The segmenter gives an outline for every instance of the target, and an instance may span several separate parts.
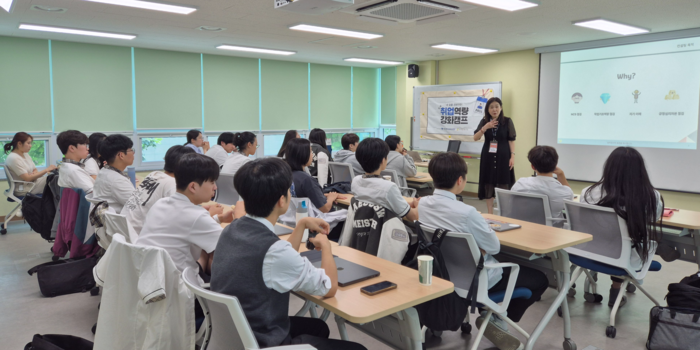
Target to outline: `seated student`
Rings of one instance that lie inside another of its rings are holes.
[[[300,138],[300,137],[299,133],[295,130],[290,130],[286,132],[282,145],[277,155],[277,157],[282,158],[284,158],[287,145],[289,141],[296,138]]]
[[[93,199],[97,201],[106,201],[110,208],[114,209],[118,215],[121,213],[123,207],[131,196],[135,189],[128,176],[124,171],[129,166],[133,164],[134,156],[133,142],[129,137],[119,134],[115,134],[109,136],[100,142],[99,149],[101,156],[107,163],[100,171],[95,182],[93,193]]]
[[[579,202],[613,208],[619,216],[625,218],[629,235],[631,239],[632,249],[630,256],[630,264],[633,269],[640,270],[648,259],[652,259],[657,248],[657,244],[661,239],[661,227],[656,222],[663,215],[664,202],[659,192],[655,190],[650,181],[642,155],[636,149],[629,147],[618,147],[610,155],[604,165],[602,178],[596,183],[582,190]],[[610,290],[608,306],[613,306],[620,291],[622,280],[611,276],[613,282]],[[620,306],[626,304],[627,298],[623,297]]]
[[[343,150],[337,151],[334,158],[336,162],[351,164],[353,171],[355,175],[359,175],[364,173],[364,171],[357,160],[355,154],[355,152],[359,144],[359,137],[354,133],[348,133],[343,135],[341,139],[341,143]]]
[[[249,156],[255,154],[258,146],[256,135],[251,132],[243,132],[234,134],[234,144],[238,151],[233,153],[224,163],[221,169],[221,173],[235,174],[240,167],[252,160]]]
[[[500,243],[495,233],[475,208],[456,199],[456,195],[462,192],[466,183],[467,166],[463,159],[456,153],[449,152],[436,154],[429,163],[429,171],[435,186],[434,195],[421,198],[418,210],[422,223],[430,226],[473,235],[479,248],[484,256],[484,265],[495,264],[499,262],[492,256],[500,252]],[[519,322],[528,307],[538,300],[548,287],[548,281],[546,275],[538,270],[521,266],[516,282],[516,287],[524,287],[533,291],[530,299],[512,299],[507,310],[507,316],[515,322]],[[520,349],[522,345],[518,339],[507,332],[507,323],[499,318],[493,317],[488,323],[484,335],[501,350]],[[488,286],[490,292],[502,291],[506,289],[511,269],[505,270],[500,268],[488,270]],[[476,323],[478,327],[483,323],[483,316],[478,318]]]
[[[564,174],[563,170],[557,167],[558,159],[558,155],[555,148],[548,146],[536,146],[529,151],[528,156],[532,169],[536,171],[537,176],[520,178],[511,189],[513,191],[534,194],[542,194],[548,196],[551,213],[553,218],[563,218],[564,200],[573,200],[573,192]],[[563,227],[564,221],[556,221],[552,224],[557,227]],[[552,176],[557,174],[557,180]]]
[[[14,136],[11,142],[7,143],[3,146],[5,154],[10,153],[6,158],[5,165],[15,181],[21,181],[35,183],[31,188],[27,185],[21,184],[16,184],[14,192],[14,196],[23,196],[28,193],[37,194],[43,193],[46,182],[45,174],[57,168],[53,165],[48,165],[43,171],[38,171],[29,153],[32,147],[33,137],[25,132],[17,132]]]
[[[64,157],[59,168],[59,178],[57,183],[60,187],[67,188],[77,188],[81,189],[87,194],[92,192],[95,181],[84,168],[85,164],[81,161],[89,156],[88,145],[89,140],[87,136],[81,132],[76,130],[68,130],[60,133],[57,137],[57,144]]]
[[[332,156],[326,145],[327,137],[325,131],[319,128],[316,128],[310,131],[308,139],[311,143],[312,151],[314,154],[312,165],[308,167],[309,172],[312,176],[316,176],[320,184],[323,185],[331,182],[330,173],[328,170],[327,163],[333,161]],[[319,172],[322,172],[321,176],[319,178]]]
[[[385,141],[389,147],[390,151],[388,157],[386,169],[391,170],[395,170],[398,176],[405,178],[412,177],[418,173],[412,157],[407,154],[407,150],[403,146],[403,142],[399,136],[395,135],[390,135],[385,138]]]
[[[209,149],[209,142],[204,140],[201,131],[194,129],[188,131],[186,135],[188,141],[183,145],[193,149],[196,153],[201,154],[206,153]]]
[[[108,136],[102,133],[92,133],[89,137],[89,155],[86,159],[82,160],[85,165],[85,169],[91,177],[96,178],[103,166],[103,159],[100,158],[99,152],[99,143]]]
[[[411,205],[405,200],[396,184],[390,181],[384,180],[380,174],[387,167],[387,157],[389,153],[389,147],[385,142],[378,138],[366,138],[357,146],[356,157],[366,174],[354,177],[351,187],[356,199],[362,201],[367,202],[384,207],[392,211],[400,217],[404,217],[410,221],[418,220],[418,212],[416,208],[418,207],[419,198],[414,198]]]
[[[285,159],[293,171],[294,197],[305,197],[309,199],[313,205],[323,213],[327,213],[331,211],[333,203],[338,199],[338,193],[334,192],[324,194],[322,189],[318,182],[310,175],[304,171],[304,167],[308,167],[313,162],[313,155],[309,140],[299,138],[291,140],[287,146]]]
[[[175,170],[176,192],[169,197],[159,199],[149,210],[136,244],[144,246],[154,246],[164,248],[169,254],[176,266],[181,272],[187,267],[209,274],[212,255],[222,230],[220,223],[233,221],[233,215],[230,208],[226,208],[223,213],[213,217],[200,204],[210,201],[216,188],[216,181],[219,175],[219,167],[213,159],[199,154],[183,154]]]
[[[293,175],[290,167],[281,159],[267,158],[247,163],[235,174],[236,189],[245,202],[248,214],[225,228],[216,246],[217,253],[214,257],[211,282],[212,291],[237,297],[259,345],[263,348],[293,344],[309,344],[320,350],[365,349],[361,345],[351,342],[328,339],[330,331],[326,322],[320,319],[288,316],[290,292],[300,292],[328,298],[335,296],[337,288],[337,271],[330,244],[327,238],[329,225],[319,218],[305,218],[300,221],[287,241],[279,239],[274,232],[274,225],[279,217],[288,210]],[[320,232],[317,236],[309,239],[322,253],[321,268],[316,268],[298,253],[304,229]]]
[[[153,171],[142,181],[137,189],[133,192],[122,210],[121,214],[124,215],[135,230],[137,234],[140,234],[146,217],[150,209],[159,199],[169,197],[176,192],[175,170],[181,157],[186,154],[195,153],[191,148],[179,145],[174,145],[166,153],[164,159],[164,171]]]
[[[215,160],[219,166],[222,166],[228,158],[230,153],[236,150],[234,143],[234,134],[230,132],[223,132],[219,137],[216,145],[212,146],[205,154]]]

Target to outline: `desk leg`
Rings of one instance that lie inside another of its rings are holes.
[[[692,229],[693,230],[689,230],[690,234],[693,236],[695,245],[695,255],[698,265],[700,271],[700,231]]]
[[[335,315],[335,320],[337,324],[339,333],[341,340],[348,341],[349,339],[345,323],[345,319],[337,315]]]
[[[532,350],[535,343],[553,316],[559,306],[562,306],[562,315],[564,319],[564,341],[563,346],[565,350],[576,350],[576,344],[570,338],[570,316],[566,299],[570,282],[570,263],[568,253],[563,250],[560,250],[548,255],[552,260],[553,269],[557,274],[559,278],[559,292],[555,300],[549,308],[529,338],[525,350]]]

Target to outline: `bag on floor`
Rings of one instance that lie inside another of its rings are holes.
[[[56,208],[54,200],[54,195],[50,186],[46,185],[44,189],[42,196],[38,196],[34,194],[28,193],[22,200],[22,212],[24,219],[34,231],[40,234],[42,238],[48,241],[54,240],[51,231],[56,213]],[[47,184],[57,175],[51,173],[47,179]]]
[[[669,307],[696,310],[700,310],[700,277],[696,274],[684,278],[678,283],[672,283],[668,285],[668,293],[665,298],[667,301]]]
[[[63,335],[47,334],[45,335],[35,334],[32,341],[25,346],[24,350],[93,350],[93,342],[75,336],[67,335]]]
[[[650,315],[650,326],[648,338],[646,345],[647,350],[681,350],[694,349],[700,342],[700,310],[692,310],[686,309],[654,306],[651,310]]]
[[[30,276],[36,273],[41,293],[47,297],[53,297],[61,295],[86,292],[92,290],[96,285],[92,271],[97,262],[97,257],[92,257],[78,260],[71,259],[54,261],[38,265],[28,271]]]

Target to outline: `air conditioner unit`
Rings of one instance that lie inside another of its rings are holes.
[[[329,13],[337,11],[354,4],[354,0],[274,0],[274,5],[275,9],[278,9],[292,12],[317,15]]]
[[[342,12],[354,14],[360,16],[360,19],[399,23],[412,23],[431,22],[435,20],[453,18],[457,13],[467,10],[475,8],[474,6],[447,0],[377,0],[362,3],[354,6],[343,9]]]

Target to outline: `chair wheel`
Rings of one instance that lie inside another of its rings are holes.
[[[628,284],[626,288],[626,291],[630,293],[634,293],[637,289],[635,285],[631,284]]]
[[[603,296],[599,294],[595,294],[586,292],[585,294],[584,292],[584,300],[589,303],[598,303],[602,302],[603,298]]]
[[[94,287],[94,288],[90,290],[90,294],[91,296],[95,296],[99,295],[100,291],[99,287]]]
[[[557,309],[557,313],[559,317],[563,317],[563,313],[561,307],[558,307]]]
[[[572,288],[576,288],[576,283],[575,283],[570,287]]]
[[[576,293],[576,290],[574,288],[570,288],[567,294],[567,296],[572,298],[575,297]]]
[[[442,337],[441,336],[443,332],[444,331],[437,331],[431,330],[431,332],[434,336],[438,337]]]
[[[574,343],[571,339],[567,339],[563,342],[563,346],[564,350],[577,350],[577,347],[575,341]]]
[[[610,338],[615,338],[616,334],[616,328],[613,326],[608,326],[606,329],[606,336]]]
[[[469,323],[462,323],[461,328],[462,333],[470,334],[472,329],[472,325]]]
[[[5,228],[4,224],[0,224],[0,234],[4,235],[5,234],[7,233],[7,229]]]

